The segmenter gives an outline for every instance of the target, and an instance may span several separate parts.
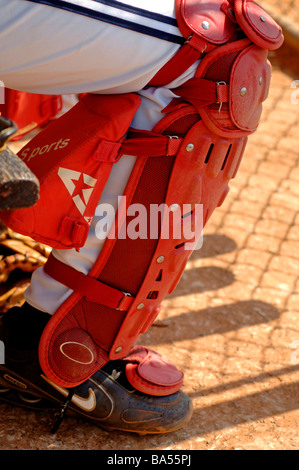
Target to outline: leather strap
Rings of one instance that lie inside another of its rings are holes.
[[[156,74],[151,80],[147,86],[147,87],[156,86],[165,86],[170,83],[181,75],[199,59],[202,57],[202,53],[193,47],[193,40],[191,44],[192,36],[191,40],[187,41],[178,51],[173,58],[164,65]],[[204,50],[207,43],[205,42],[202,48]]]
[[[135,298],[128,293],[126,293],[105,284],[66,265],[58,260],[51,254],[43,269],[49,276],[76,292],[97,303],[117,310],[128,311]]]
[[[229,86],[224,82],[213,82],[213,81],[201,78],[192,78],[181,86],[173,90],[175,94],[182,97],[188,101],[192,104],[198,109],[204,106],[211,105],[209,104],[228,102],[229,94]]]
[[[171,136],[163,136],[150,131],[141,131],[133,129],[129,129],[128,137],[122,144],[118,159],[124,154],[140,157],[150,157],[173,156],[177,154],[183,139],[181,138],[174,138]]]

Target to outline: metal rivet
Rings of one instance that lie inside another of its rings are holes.
[[[180,208],[179,204],[174,203],[174,205],[173,203],[170,207],[170,211],[174,212],[178,210]]]
[[[262,75],[259,79],[259,84],[262,85],[263,83],[263,79]]]
[[[145,305],[143,304],[145,303],[141,303],[137,306],[137,310],[139,310],[143,309]]]
[[[159,256],[157,259],[157,263],[161,264],[162,263],[164,262],[165,258],[164,256]]]
[[[240,91],[241,96],[245,96],[247,93],[247,88],[246,87],[242,87]]]
[[[262,16],[260,16],[260,20],[263,22],[266,22],[266,19]]]
[[[115,353],[120,353],[122,351],[122,347],[120,347],[122,346],[118,347],[115,349]]]
[[[210,25],[208,21],[203,21],[202,25],[203,29],[208,30],[210,27]]]
[[[191,152],[194,150],[194,144],[190,143],[188,145],[187,143],[186,150],[186,151]]]

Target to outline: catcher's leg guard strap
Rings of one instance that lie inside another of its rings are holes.
[[[134,299],[132,295],[107,285],[98,280],[79,272],[71,267],[66,265],[53,257],[51,254],[44,268],[45,272],[59,282],[66,285],[71,289],[84,296],[88,299],[101,305],[114,309],[122,311],[128,311]]]

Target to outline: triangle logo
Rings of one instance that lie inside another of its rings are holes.
[[[87,174],[66,168],[60,167],[58,170],[58,175],[64,184],[66,188],[71,196],[74,203],[81,214],[83,216],[97,181],[96,179]],[[90,218],[87,219],[90,221]]]

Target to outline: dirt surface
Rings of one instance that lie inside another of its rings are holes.
[[[298,323],[299,303],[299,165],[298,146],[299,124],[299,94],[291,85],[299,76],[277,68],[277,56],[272,56],[274,66],[272,85],[259,130],[251,138],[237,177],[231,184],[231,190],[223,205],[214,214],[204,232],[203,249],[194,252],[175,292],[165,300],[159,319],[139,342],[154,348],[185,371],[184,391],[193,399],[194,413],[189,424],[180,431],[167,435],[141,436],[119,432],[107,432],[72,416],[66,416],[57,435],[51,435],[49,431],[52,421],[52,413],[27,411],[0,403],[0,449],[67,450],[299,450],[299,327]],[[289,60],[299,60],[294,55]]]

